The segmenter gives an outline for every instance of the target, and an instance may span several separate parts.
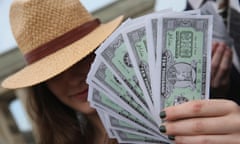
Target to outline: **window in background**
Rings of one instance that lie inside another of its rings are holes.
[[[12,101],[9,106],[9,108],[15,120],[18,127],[21,132],[31,131],[32,129],[32,128],[29,121],[28,117],[25,110],[24,109],[23,105],[20,100],[16,99],[17,100]]]

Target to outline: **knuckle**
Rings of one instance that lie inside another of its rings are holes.
[[[223,65],[220,67],[220,71],[224,72],[223,73],[227,72],[229,68],[228,65]]]
[[[228,46],[223,42],[219,42],[219,46],[223,49],[224,49]]]
[[[210,139],[206,137],[202,137],[199,141],[199,144],[212,144],[211,140]]]
[[[214,60],[211,65],[211,69],[216,70],[218,67],[218,62],[214,62]]]
[[[219,52],[223,52],[226,48],[224,44],[225,43],[219,43],[218,50]]]
[[[192,113],[197,114],[201,112],[202,111],[203,103],[202,103],[199,101],[194,101],[192,104],[191,109]]]
[[[203,132],[204,127],[204,123],[200,120],[197,120],[197,121],[193,123],[192,131],[196,133],[200,133]]]
[[[233,53],[231,49],[229,48],[227,48],[224,54],[225,58],[226,56],[230,62],[231,61],[233,57]]]

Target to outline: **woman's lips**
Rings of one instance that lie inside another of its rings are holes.
[[[88,93],[88,89],[85,89],[85,90],[72,96],[75,100],[76,99],[83,101],[87,101]]]

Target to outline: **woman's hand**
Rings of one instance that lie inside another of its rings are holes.
[[[166,108],[161,114],[165,121],[163,125],[160,128],[160,130],[168,135],[173,139],[175,135],[175,140],[176,144],[240,144],[240,108],[237,104],[232,101],[226,100],[200,100],[198,101],[193,101],[178,105]]]
[[[211,94],[216,95],[222,94],[227,90],[228,86],[229,88],[230,74],[232,63],[232,51],[225,43],[217,42],[213,42],[212,47],[212,54],[211,73],[211,88],[215,91]]]

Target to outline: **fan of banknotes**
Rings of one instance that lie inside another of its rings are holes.
[[[209,93],[209,85],[211,53],[212,31],[213,23],[211,15],[201,15],[200,10],[181,12],[174,12],[171,10],[162,10],[162,11],[149,14],[133,19],[127,19],[106,39],[96,51],[96,57],[91,67],[87,80],[89,87],[89,93],[88,100],[91,106],[95,108],[99,114],[101,120],[107,131],[110,138],[116,138],[119,143],[131,143],[144,144],[148,143],[167,144],[174,143],[158,130],[162,122],[159,116],[160,112],[166,107],[183,103],[189,101],[199,99],[208,99]]]

